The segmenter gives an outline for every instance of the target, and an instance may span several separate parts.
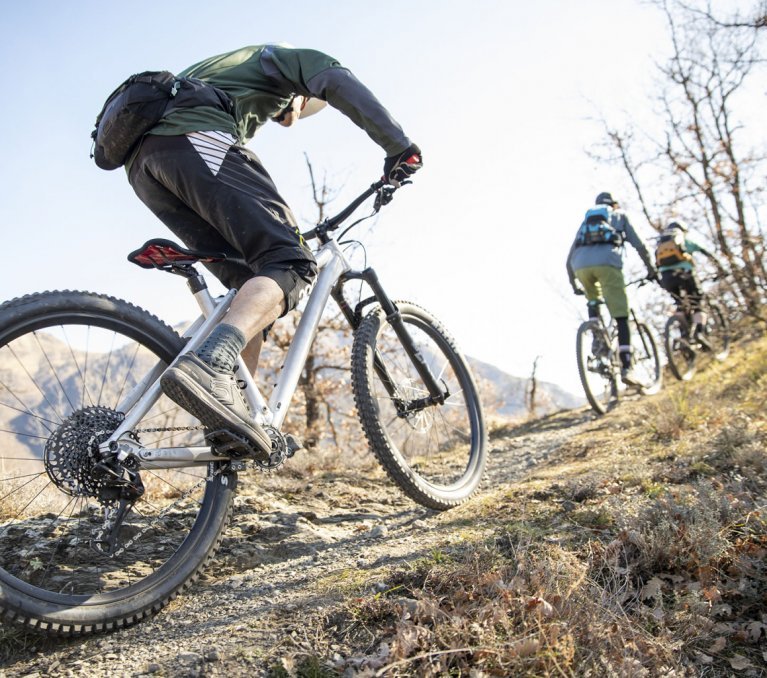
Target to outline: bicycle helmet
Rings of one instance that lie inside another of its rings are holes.
[[[602,192],[597,195],[595,200],[595,204],[603,204],[611,206],[615,206],[617,203],[609,192]]]
[[[688,233],[688,227],[681,222],[675,220],[670,222],[669,222],[666,228],[669,229],[679,229],[684,233]]]

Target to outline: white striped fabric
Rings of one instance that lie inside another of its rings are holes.
[[[229,134],[218,131],[201,131],[199,132],[191,132],[186,135],[214,175],[218,174],[224,159],[230,147],[236,143],[234,137]]]

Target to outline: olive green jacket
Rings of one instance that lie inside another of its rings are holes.
[[[383,148],[387,156],[399,154],[412,144],[403,130],[371,92],[335,59],[319,51],[270,44],[250,46],[206,59],[182,71],[178,76],[193,77],[211,83],[228,94],[234,103],[234,117],[223,111],[208,107],[172,108],[150,133],[160,135],[175,135],[198,131],[221,131],[230,133],[242,144],[247,143],[261,126],[280,113],[295,95],[319,98],[342,112],[367,133],[373,141]]]

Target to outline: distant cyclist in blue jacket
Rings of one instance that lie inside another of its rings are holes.
[[[658,276],[647,248],[633,227],[629,219],[609,192],[602,192],[596,197],[595,206],[588,210],[568,254],[567,269],[570,282],[575,294],[585,294],[588,302],[588,313],[590,318],[600,317],[599,305],[603,300],[617,326],[622,380],[626,385],[638,386],[639,382],[632,370],[631,337],[628,319],[629,307],[623,270],[624,243],[628,242],[636,249],[647,269],[647,279],[657,280]]]

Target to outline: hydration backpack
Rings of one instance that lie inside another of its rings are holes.
[[[123,165],[131,155],[144,135],[150,130],[173,108],[196,106],[214,107],[232,115],[233,103],[226,93],[214,86],[194,78],[179,78],[167,71],[147,71],[131,76],[118,86],[107,99],[96,120],[95,127],[91,135],[93,142],[91,156],[99,167],[106,170],[113,170]]]
[[[684,232],[677,228],[672,228],[664,231],[659,238],[655,253],[656,262],[657,266],[670,266],[680,263],[692,261],[692,256],[687,250],[685,242],[685,236]]]
[[[599,205],[588,210],[580,227],[576,239],[577,246],[586,246],[600,244],[609,244],[615,246],[621,246],[624,240],[623,233],[615,228],[611,223],[612,209],[606,205]]]

